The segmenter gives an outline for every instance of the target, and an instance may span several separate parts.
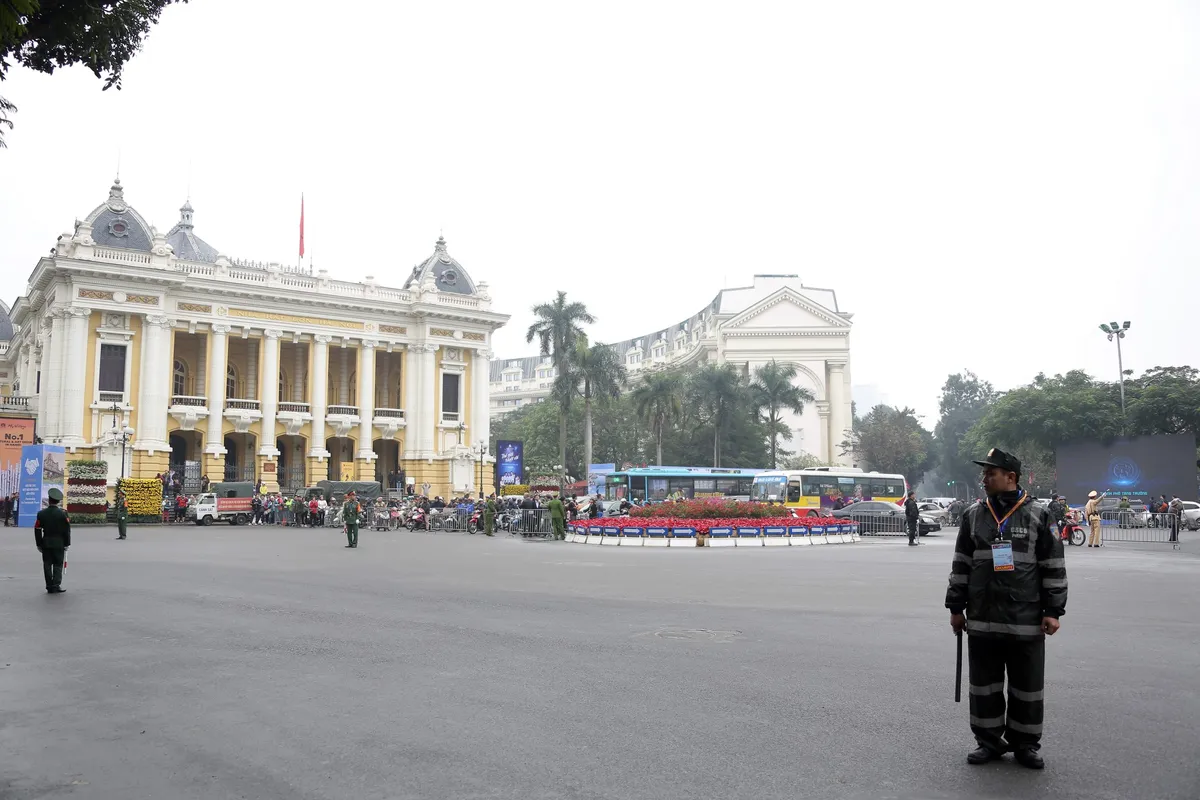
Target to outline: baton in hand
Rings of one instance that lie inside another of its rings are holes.
[[[961,702],[962,661],[962,632],[956,632],[957,648],[956,673],[954,699],[956,703]]]

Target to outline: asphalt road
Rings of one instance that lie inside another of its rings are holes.
[[[967,703],[952,703],[954,642],[942,604],[952,547],[949,534],[916,549],[891,541],[813,548],[688,550],[614,548],[449,534],[363,532],[359,550],[346,550],[337,531],[189,527],[132,529],[130,541],[114,542],[112,529],[78,530],[61,596],[45,594],[30,531],[0,531],[0,797],[174,800],[348,798],[678,799],[687,798],[1197,798],[1200,794],[1199,535],[1186,533],[1183,553],[1151,545],[1069,549],[1070,602],[1061,633],[1049,642],[1045,772],[1031,772],[1011,762],[968,767]]]

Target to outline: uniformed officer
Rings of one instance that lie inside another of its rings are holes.
[[[344,525],[348,541],[347,548],[356,548],[358,541],[358,532],[361,506],[357,500],[356,493],[352,490],[346,493],[342,511]]]
[[[911,546],[917,544],[918,529],[919,523],[919,512],[918,505],[916,501],[915,492],[910,490],[907,494],[904,506],[905,511],[906,527],[908,538],[908,544]]]
[[[67,549],[71,543],[70,522],[68,516],[59,505],[63,498],[62,490],[52,487],[48,492],[49,507],[38,511],[34,528],[35,543],[42,556],[47,593],[62,593],[66,591],[61,586],[63,568]]]
[[[119,534],[117,540],[123,540],[127,538],[127,524],[128,512],[126,499],[123,491],[118,489],[116,495],[116,513],[118,529]]]
[[[1045,765],[1038,751],[1043,728],[1045,636],[1056,633],[1067,602],[1067,580],[1061,539],[1052,531],[1049,513],[1036,507],[1019,485],[1021,463],[1015,456],[993,448],[985,459],[973,462],[984,468],[983,485],[988,498],[971,506],[964,514],[956,542],[945,605],[951,613],[951,627],[957,635],[965,629],[968,635],[970,724],[979,747],[966,757],[970,764],[985,764],[1012,749],[1019,764],[1039,770]],[[1004,682],[1007,669],[1007,709]]]
[[[556,496],[547,503],[547,507],[550,512],[553,533],[555,540],[561,540],[565,538],[565,509],[560,497]]]
[[[485,526],[485,534],[488,536],[494,536],[494,528],[495,518],[497,511],[497,504],[494,493],[489,495],[486,503],[484,516]]]

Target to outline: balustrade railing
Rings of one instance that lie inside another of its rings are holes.
[[[357,416],[359,412],[359,408],[355,405],[333,404],[328,407],[328,416],[337,416],[341,415],[348,416]]]
[[[124,392],[110,392],[100,391],[98,394],[98,403],[105,404],[115,403],[120,404],[124,403]]]
[[[171,401],[171,406],[196,407],[205,407],[207,404],[207,398],[203,397],[182,395],[173,395]]]
[[[0,405],[10,409],[14,408],[23,409],[28,409],[30,398],[27,396],[5,396],[0,398]]]
[[[260,410],[260,401],[255,399],[226,399],[226,409],[243,410],[251,410],[255,411]]]
[[[376,408],[374,413],[377,418],[390,418],[405,419],[405,413],[403,409],[383,408]]]
[[[309,413],[310,407],[308,403],[286,401],[278,403],[278,413],[294,413],[305,414]]]

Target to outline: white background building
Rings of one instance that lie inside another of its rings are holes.
[[[849,457],[841,455],[838,446],[852,424],[850,350],[851,314],[840,311],[834,290],[805,287],[796,275],[755,275],[751,286],[722,290],[708,307],[679,323],[612,345],[623,357],[632,381],[643,370],[693,366],[707,362],[735,364],[751,375],[756,368],[773,360],[798,367],[797,385],[809,390],[817,401],[806,405],[803,415],[789,419],[793,432],[792,447],[834,464],[850,464]],[[556,371],[548,358],[535,356],[517,359],[498,359],[491,364],[491,410],[495,416],[548,396]]]

